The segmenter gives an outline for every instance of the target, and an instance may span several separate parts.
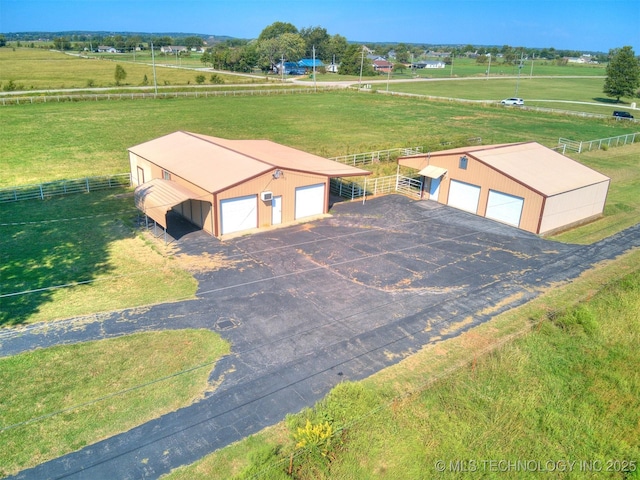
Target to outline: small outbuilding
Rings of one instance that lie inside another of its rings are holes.
[[[312,218],[327,213],[329,209],[329,182],[331,178],[370,175],[366,171],[267,140],[231,140],[182,131],[178,131],[130,148],[129,154],[132,183],[136,186],[134,197],[137,208],[167,229],[167,212],[174,211],[215,237]]]
[[[548,234],[590,221],[602,215],[610,182],[608,177],[536,142],[468,147],[398,158],[398,165],[415,169],[422,179],[422,198],[430,199],[537,234]]]

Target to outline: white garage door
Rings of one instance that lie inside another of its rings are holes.
[[[488,198],[486,217],[495,220],[518,227],[519,226],[524,200],[523,198],[492,190],[490,190]]]
[[[257,226],[257,195],[246,196],[223,200],[220,201],[222,235],[258,227]]]
[[[323,214],[324,212],[325,196],[325,184],[318,184],[314,185],[296,188],[295,195],[295,219],[298,219],[311,216]]]
[[[449,194],[448,205],[476,214],[478,205],[480,191],[480,186],[470,184],[454,180],[451,180]]]

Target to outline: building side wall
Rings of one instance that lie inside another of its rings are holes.
[[[401,160],[403,165],[420,170],[429,165],[446,168],[447,172],[441,181],[438,199],[438,203],[448,204],[451,179],[479,186],[481,187],[477,213],[481,217],[486,215],[489,191],[494,190],[504,193],[524,198],[524,203],[519,228],[536,233],[540,219],[543,202],[542,195],[498,171],[493,169],[467,155],[467,168],[462,170],[459,166],[460,155],[449,155],[451,156],[421,157]]]
[[[555,230],[561,229],[573,224],[576,224],[601,215],[603,212],[610,181],[608,180],[603,182],[553,196],[548,198],[545,205],[539,232],[541,234],[549,233]]]
[[[260,192],[270,191],[274,196],[282,196],[282,224],[290,223],[295,220],[295,191],[297,187],[312,185],[321,183],[325,184],[325,192],[324,213],[328,212],[329,190],[329,181],[326,176],[307,173],[294,172],[289,170],[279,169],[282,173],[278,179],[274,178],[274,170],[218,193],[216,197],[216,212],[219,208],[219,204],[221,200],[252,195],[256,195],[258,208],[258,228],[272,226],[272,203],[260,200]],[[219,215],[217,215],[217,231],[222,232]]]

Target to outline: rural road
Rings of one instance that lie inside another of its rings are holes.
[[[205,328],[218,332],[232,344],[232,353],[220,360],[210,375],[211,384],[220,381],[219,386],[199,402],[72,453],[19,473],[14,479],[122,479],[155,478],[282,420],[286,414],[311,406],[342,380],[361,380],[430,344],[456,335],[534,297],[550,285],[571,280],[595,264],[640,247],[640,224],[595,244],[586,246],[561,244],[439,204],[390,195],[359,202],[336,204],[329,218],[221,242],[200,232],[189,233],[177,240],[181,253],[195,256],[209,253],[228,260],[223,267],[197,274],[199,289],[196,300],[153,306],[3,331],[0,340],[0,357],[38,348],[113,337],[135,332],[166,329]]]

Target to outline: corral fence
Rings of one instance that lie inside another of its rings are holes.
[[[332,160],[344,164],[353,166],[364,165],[368,165],[382,161],[388,161],[394,157],[401,156],[415,155],[423,152],[423,146],[416,146],[418,147],[398,148],[371,152],[359,153],[329,158]]]
[[[150,99],[193,98],[223,97],[246,96],[264,96],[283,95],[316,93],[329,90],[335,90],[335,87],[319,87],[317,88],[290,88],[268,89],[199,91],[167,92],[153,93],[149,92],[131,93],[79,94],[54,95],[2,97],[0,101],[3,106],[43,103],[79,102],[82,101],[106,101]]]
[[[634,133],[601,139],[586,141],[576,141],[564,138],[559,138],[557,150],[564,154],[567,150],[579,153],[592,150],[619,146],[633,143],[640,140],[640,133]]]
[[[55,181],[44,183],[5,188],[0,188],[0,203],[37,199],[41,200],[52,197],[62,195],[78,193],[83,193],[111,188],[129,187],[131,183],[130,173],[113,175],[88,177],[76,179]]]
[[[379,177],[370,179],[366,178],[361,182],[354,181],[341,178],[333,178],[330,182],[330,190],[334,195],[353,200],[353,199],[384,194],[395,193],[403,194],[413,198],[420,198],[422,190],[422,181],[418,179],[403,176],[398,174],[384,177]]]

